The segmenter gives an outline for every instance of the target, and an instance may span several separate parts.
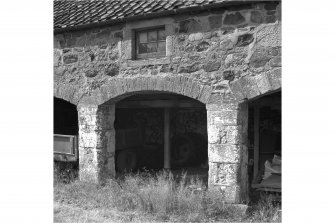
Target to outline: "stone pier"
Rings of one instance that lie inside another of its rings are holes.
[[[79,132],[79,177],[82,181],[98,183],[104,182],[107,179],[115,176],[115,165],[114,161],[115,151],[115,131],[114,127],[115,111],[115,105],[93,106],[78,106]]]
[[[247,163],[247,132],[248,110],[247,103],[242,103],[240,104],[235,101],[228,101],[218,104],[211,104],[207,105],[208,142],[209,172],[208,183],[209,188],[219,188],[224,196],[224,200],[228,203],[239,203],[248,200],[248,186]]]

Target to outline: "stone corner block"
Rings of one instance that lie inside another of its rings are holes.
[[[209,168],[210,166],[209,175],[209,184],[216,186],[220,186],[237,185],[239,181],[239,176],[240,164],[238,163],[219,163],[209,162]]]
[[[237,125],[238,123],[238,110],[231,110],[233,111],[227,110],[229,111],[207,111],[207,114],[208,126],[216,124],[223,125]]]
[[[231,91],[236,99],[236,100],[240,101],[245,99],[248,97],[242,92],[244,92],[240,82],[239,80],[235,80],[237,81],[232,81],[229,86]]]
[[[242,130],[241,132],[242,129],[240,125],[226,125],[228,126],[218,124],[216,125],[209,125],[208,128],[208,142],[211,144],[237,144],[241,142],[240,137]]]
[[[272,90],[275,90],[280,89],[282,84],[281,83],[281,68],[277,68],[279,69],[276,69],[269,71],[267,75],[268,75],[270,85],[271,85]]]
[[[208,156],[209,162],[228,163],[240,163],[241,161],[240,150],[240,146],[236,145],[212,145],[210,144],[208,148]]]
[[[260,95],[260,92],[257,85],[257,81],[254,77],[250,77],[246,76],[247,77],[243,77],[240,79],[239,80],[243,93],[246,97],[246,98],[251,99],[256,97]]]
[[[268,78],[268,74],[266,73],[267,72],[263,73],[257,76],[255,76],[256,82],[259,90],[261,94],[263,94],[271,91],[272,89]]]
[[[233,204],[237,204],[241,202],[240,189],[241,188],[237,185],[232,185],[228,186],[220,186],[220,189],[223,194],[224,199],[226,203]]]

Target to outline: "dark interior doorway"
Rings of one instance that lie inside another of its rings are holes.
[[[249,174],[249,181],[251,188],[255,189],[258,191],[263,191],[281,193],[281,155],[282,151],[281,140],[281,91],[279,91],[262,97],[249,102],[248,136],[248,148],[249,166],[248,170]]]
[[[54,96],[54,134],[71,135],[78,135],[78,129],[79,131],[78,122],[78,117],[77,110],[76,106],[62,99],[56,98]]]
[[[78,115],[76,106],[64,100],[54,97],[54,172],[54,176],[57,181],[68,182],[77,178],[78,177],[79,163],[77,138],[79,129],[78,122]]]
[[[128,97],[116,103],[115,121],[116,139],[116,172],[149,170],[156,171],[164,169],[168,169],[176,173],[186,171],[190,174],[202,175],[207,181],[208,171],[207,132],[207,115],[205,105],[193,99],[175,94],[152,93],[150,94],[140,94]],[[170,157],[167,165],[165,143],[167,138],[169,138]]]

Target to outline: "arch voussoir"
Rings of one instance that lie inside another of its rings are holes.
[[[230,83],[229,86],[236,100],[241,101],[246,99],[249,100],[259,96],[266,93],[277,90],[281,88],[281,68],[277,69],[275,69],[252,77],[248,76],[243,77],[237,80]]]
[[[54,97],[59,98],[71,103],[72,104],[77,105],[80,99],[80,96],[79,96],[77,91],[75,87],[68,85],[64,84],[62,85],[58,85],[54,86]]]
[[[158,91],[163,92],[174,93],[186,96],[197,100],[201,102],[206,104],[208,102],[213,90],[213,87],[203,84],[199,82],[194,79],[188,77],[175,75],[177,76],[165,76],[143,77],[134,77],[116,78],[110,81],[102,86],[98,89],[91,93],[90,96],[83,97],[79,102],[83,104],[92,103],[97,105],[101,105],[111,99],[115,99],[119,97],[124,96],[128,94],[144,91]]]

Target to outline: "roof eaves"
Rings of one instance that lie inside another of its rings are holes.
[[[230,6],[244,4],[249,4],[257,2],[269,2],[267,1],[241,0],[243,1],[225,1],[217,3],[212,3],[204,5],[201,5],[186,7],[170,10],[168,10],[156,12],[145,14],[136,15],[128,17],[119,18],[110,20],[98,21],[93,22],[88,24],[72,26],[68,27],[60,28],[55,28],[54,30],[54,34],[57,34],[65,32],[83,30],[83,29],[87,29],[95,27],[100,27],[109,25],[113,25],[136,20],[153,18],[166,16],[171,15],[179,14],[187,12],[195,11],[208,10],[215,8],[225,7]],[[278,0],[276,1],[280,1],[282,0]]]

